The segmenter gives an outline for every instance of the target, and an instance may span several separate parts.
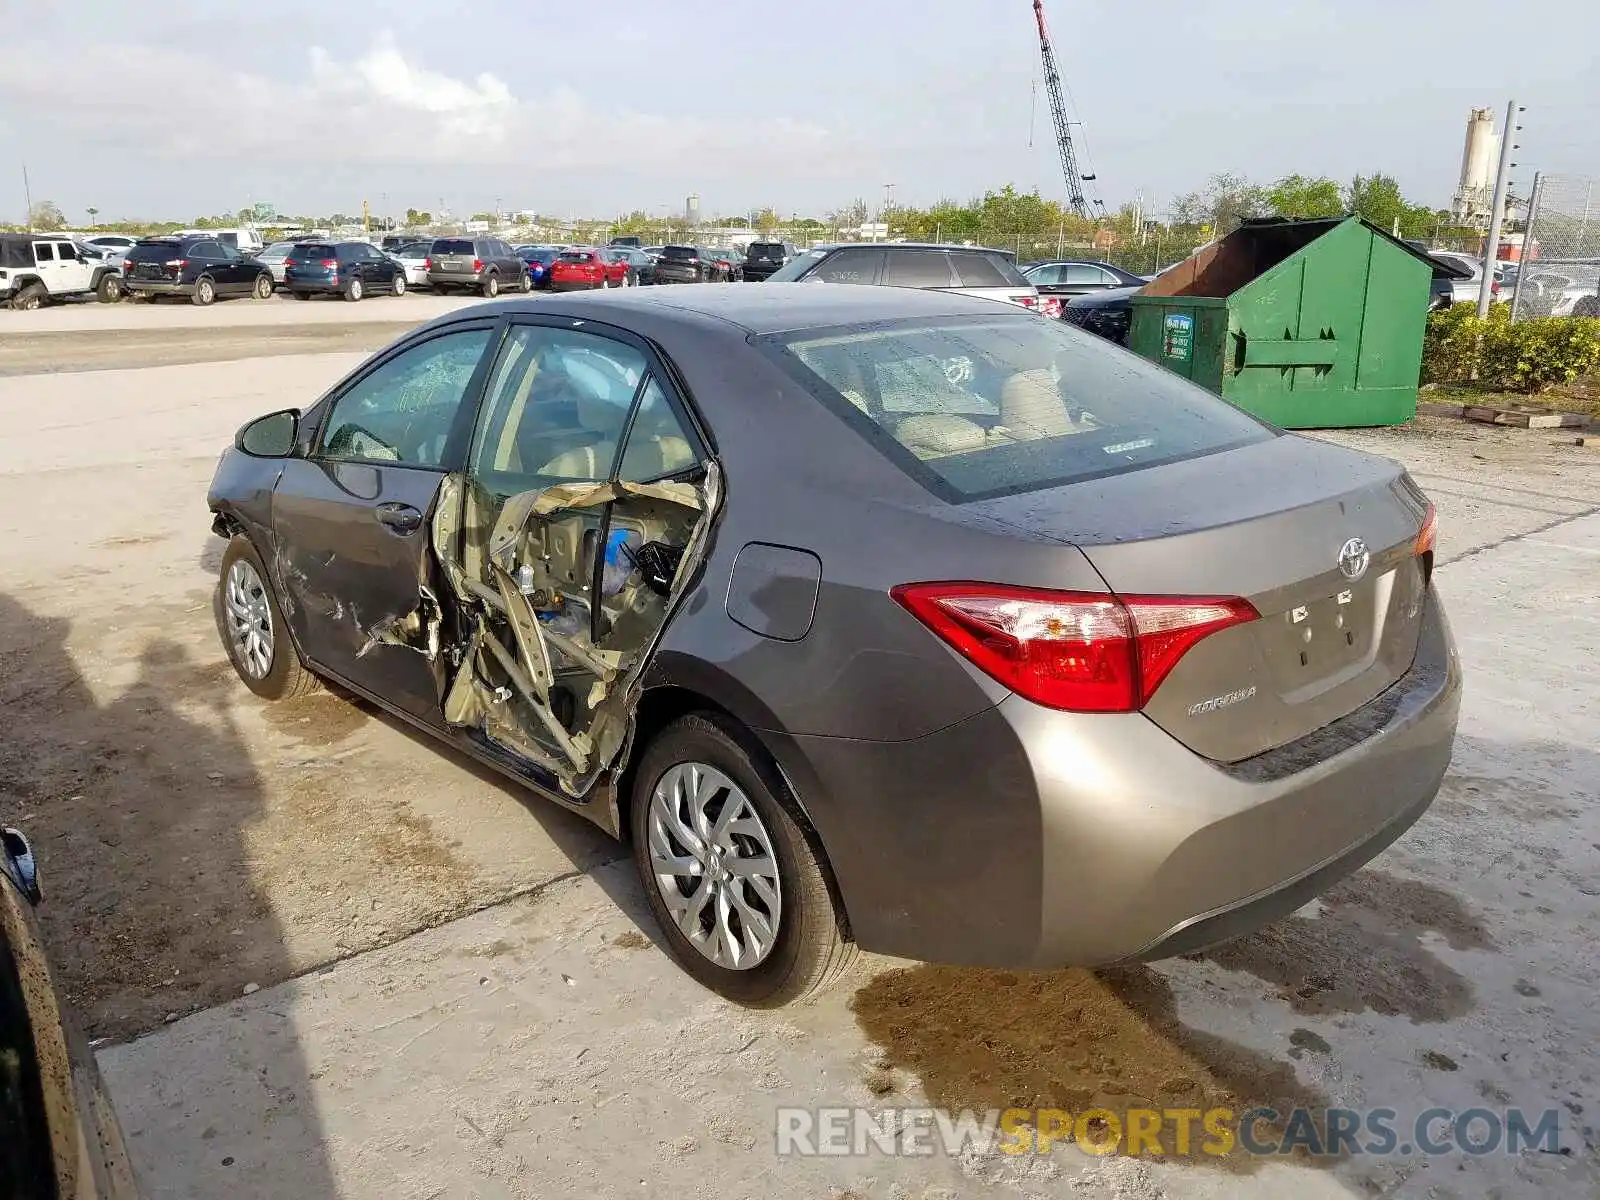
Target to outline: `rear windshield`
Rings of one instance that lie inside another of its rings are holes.
[[[460,255],[471,256],[475,255],[474,245],[473,241],[462,239],[436,239],[432,246],[432,253],[436,255]]]
[[[778,243],[754,242],[749,245],[747,253],[749,259],[767,258],[780,259],[784,256],[784,246]]]
[[[1005,255],[991,251],[952,251],[949,256],[959,279],[957,286],[969,288],[990,287],[1032,287],[1029,282]]]
[[[559,256],[557,251],[545,249],[531,249],[520,252],[523,261],[531,263],[536,262],[548,264],[554,261]]]
[[[181,251],[181,243],[174,241],[139,241],[128,251],[127,258],[128,263],[161,263],[179,255]]]
[[[559,257],[562,262],[585,263],[590,262],[593,256],[593,252],[589,251],[568,250],[560,253]]]
[[[296,244],[291,251],[292,256],[298,259],[308,259],[315,258],[319,259],[336,257],[336,251],[334,246],[330,244],[309,242]]]
[[[698,248],[685,246],[667,246],[663,248],[662,255],[663,259],[686,261],[700,257]]]
[[[1197,386],[1149,362],[1062,323],[1022,314],[893,322],[873,329],[814,330],[761,338],[789,372],[906,471],[938,495],[956,502],[1036,490],[1116,474],[1231,448],[1275,436],[1271,430]]]

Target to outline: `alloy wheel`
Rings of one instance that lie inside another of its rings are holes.
[[[238,559],[231,565],[224,583],[224,603],[235,662],[253,679],[264,679],[272,667],[275,643],[272,615],[264,584],[253,565],[245,559]]]
[[[771,834],[745,792],[728,775],[702,762],[676,763],[663,774],[652,792],[649,816],[649,853],[654,883],[679,932],[703,956],[718,967],[748,971],[766,959],[774,947],[782,918],[782,886]]]

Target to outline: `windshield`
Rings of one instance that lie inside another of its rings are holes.
[[[768,282],[788,282],[797,280],[828,253],[824,249],[816,249],[798,255],[770,276]]]
[[[141,241],[129,250],[127,257],[128,263],[162,263],[181,256],[181,243],[174,241]]]
[[[941,496],[956,502],[1035,490],[1139,469],[1271,438],[1274,432],[1206,391],[1157,366],[1060,322],[1008,315],[896,322],[875,328],[810,331],[762,338],[785,368],[908,473]]]

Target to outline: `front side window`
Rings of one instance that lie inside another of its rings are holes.
[[[757,339],[814,394],[913,477],[939,495],[957,502],[1062,485],[1213,452],[1275,436],[1270,430],[1204,390],[1140,358],[1118,351],[1063,323],[1007,314],[995,317],[904,321],[872,329],[815,331]]]
[[[883,255],[881,249],[851,249],[840,250],[823,261],[810,278],[825,282],[853,284],[872,284],[875,280],[878,267]]]
[[[605,480],[610,475],[634,400],[648,367],[644,353],[632,346],[602,335],[565,328],[518,325],[507,338],[488,388],[470,460],[470,470],[492,490],[504,495],[574,480]]]
[[[427,468],[439,468],[449,435],[490,336],[488,329],[472,329],[441,335],[400,352],[360,380],[334,402],[322,439],[321,458],[343,461],[372,461]]]

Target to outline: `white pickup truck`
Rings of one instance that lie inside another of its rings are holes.
[[[92,296],[103,302],[114,302],[122,296],[122,276],[115,264],[91,256],[66,236],[48,234],[0,234],[0,300],[17,309],[30,310],[71,297],[86,298]]]

